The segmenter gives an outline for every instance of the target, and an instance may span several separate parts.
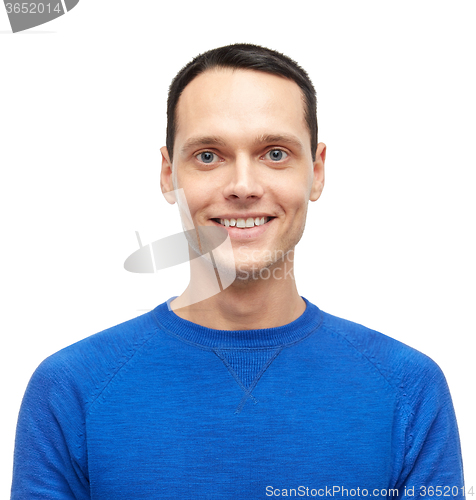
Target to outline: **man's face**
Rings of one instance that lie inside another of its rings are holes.
[[[325,144],[319,144],[314,163],[310,148],[310,134],[305,122],[302,92],[295,82],[278,76],[251,70],[236,70],[218,68],[202,73],[187,86],[180,97],[177,108],[177,130],[174,146],[173,168],[170,163],[166,148],[162,148],[163,164],[161,183],[164,192],[183,187],[193,221],[196,226],[225,226],[232,242],[237,276],[243,278],[252,275],[257,276],[263,268],[279,265],[279,260],[296,246],[304,230],[308,201],[318,200],[324,184]],[[172,168],[176,177],[176,185],[172,186]]]

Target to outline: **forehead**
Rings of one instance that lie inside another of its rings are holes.
[[[199,75],[187,85],[179,99],[176,112],[177,124],[176,142],[185,141],[195,134],[217,136],[232,140],[244,140],[248,137],[266,134],[298,135],[304,143],[311,141],[305,120],[304,103],[302,91],[294,81],[275,75],[248,69],[213,68]]]

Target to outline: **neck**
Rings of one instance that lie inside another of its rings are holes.
[[[178,316],[192,322],[209,328],[223,330],[242,330],[272,328],[285,325],[293,321],[303,314],[306,307],[305,303],[298,293],[294,277],[293,262],[288,262],[285,268],[278,262],[269,268],[269,273],[261,273],[266,279],[261,278],[243,281],[238,278],[228,287],[217,293],[215,273],[207,272],[209,286],[206,293],[209,297],[199,301],[203,296],[206,289],[204,275],[197,269],[191,271],[191,279],[189,285],[182,295],[170,303],[171,307]]]

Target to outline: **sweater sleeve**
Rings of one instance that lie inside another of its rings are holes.
[[[426,365],[420,373],[420,383],[415,382],[413,387],[406,390],[408,397],[406,408],[405,450],[402,469],[397,486],[400,498],[408,499],[437,497],[439,496],[454,499],[465,499],[462,461],[459,436],[455,414],[447,382],[439,366],[428,357]]]
[[[79,387],[72,382],[73,378],[61,358],[53,355],[45,360],[36,370],[30,380],[21,405],[17,426],[15,445],[11,500],[35,500],[39,499],[60,500],[83,500],[90,499],[85,447],[82,400]]]

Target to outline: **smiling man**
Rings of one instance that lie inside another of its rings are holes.
[[[168,104],[167,146],[162,149],[161,189],[169,202],[178,202],[185,228],[225,233],[228,251],[213,250],[213,258],[191,258],[190,287],[146,314],[92,336],[47,358],[34,373],[23,400],[17,431],[12,499],[256,499],[274,496],[392,497],[439,496],[464,497],[462,465],[457,426],[449,390],[441,370],[431,359],[404,344],[365,327],[327,314],[299,295],[293,273],[294,249],[303,234],[309,202],[318,200],[324,185],[325,144],[317,142],[316,93],[305,71],[285,55],[258,46],[239,44],[208,51],[184,67],[170,85]],[[206,257],[204,239],[189,243],[191,256]],[[210,283],[218,284],[218,294],[207,290]],[[224,287],[223,276],[234,276]]]
[[[310,86],[307,90],[312,97],[306,104],[301,88],[292,80],[279,75],[254,70],[214,66],[195,77],[180,94],[172,84],[169,100],[169,111],[175,119],[169,128],[168,147],[163,148],[162,188],[165,193],[178,188],[183,188],[194,226],[225,226],[232,243],[237,279],[235,283],[207,301],[194,306],[182,307],[180,297],[170,305],[183,318],[211,328],[229,330],[267,328],[285,325],[300,317],[306,308],[305,302],[298,294],[292,272],[294,248],[302,236],[309,200],[316,201],[322,192],[324,181],[325,144],[311,145],[310,127],[306,119],[306,107],[315,109],[315,99]],[[189,73],[178,75],[174,84],[178,87]],[[315,135],[317,140],[317,121],[314,116],[312,121]],[[172,100],[176,100],[175,109],[170,109]]]

